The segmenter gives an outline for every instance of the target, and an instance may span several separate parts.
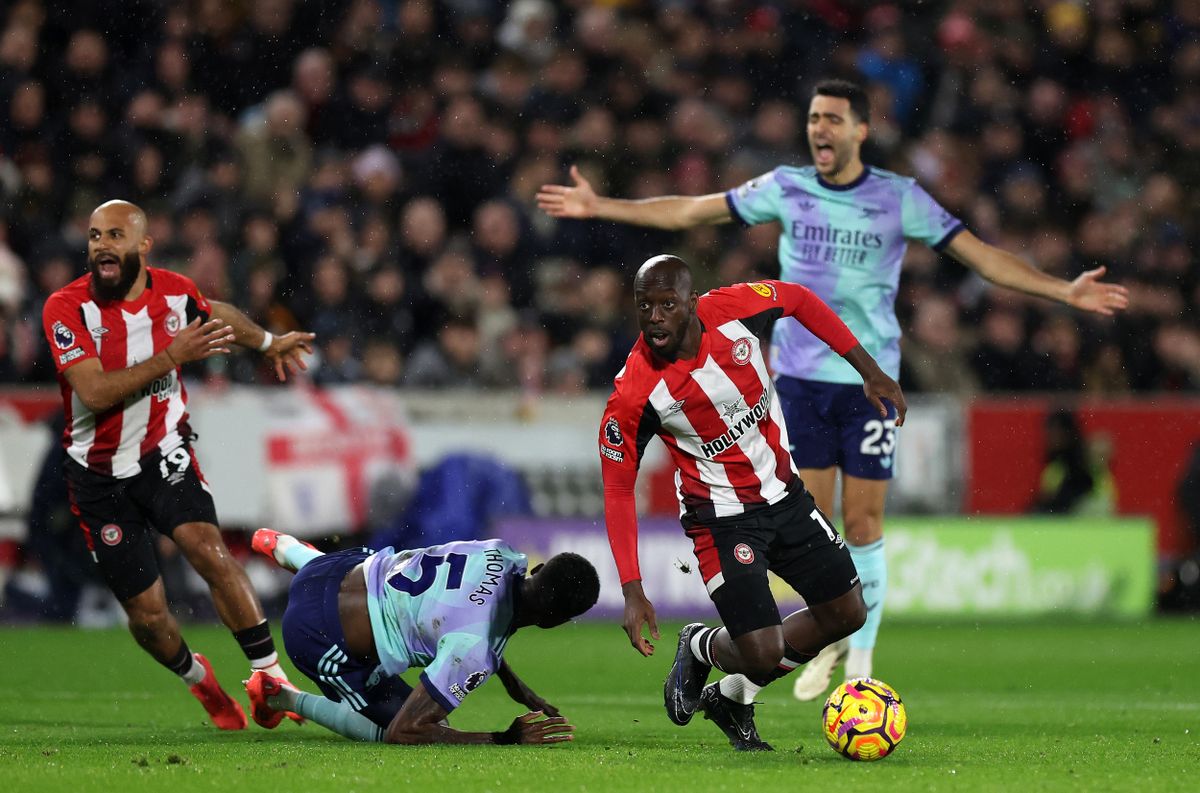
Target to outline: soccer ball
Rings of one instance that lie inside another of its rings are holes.
[[[845,757],[858,761],[871,761],[883,758],[892,752],[904,737],[907,723],[905,706],[897,692],[885,683],[871,678],[859,678],[842,683],[829,696],[822,710],[824,736],[830,746]]]

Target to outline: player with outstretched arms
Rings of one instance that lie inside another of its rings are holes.
[[[831,79],[817,84],[809,103],[807,135],[813,166],[780,166],[729,191],[702,196],[666,196],[627,201],[598,195],[574,167],[571,171],[574,185],[544,185],[537,196],[539,206],[554,218],[593,218],[667,229],[733,222],[749,225],[777,221],[781,224],[778,252],[782,280],[806,285],[836,311],[889,376],[898,377],[901,333],[894,309],[907,242],[918,241],[951,256],[992,283],[1105,315],[1128,305],[1126,288],[1100,281],[1105,268],[1086,271],[1069,281],[1044,273],[1013,254],[980,241],[913,179],[863,164],[860,150],[869,133],[869,101],[863,88],[850,82]],[[798,699],[816,699],[827,689],[836,665],[844,659],[846,678],[870,676],[887,584],[883,531],[884,503],[898,452],[895,413],[879,416],[858,389],[858,372],[790,318],[776,323],[771,348],[772,365],[796,463],[819,508],[831,514],[837,480],[841,473],[843,529],[862,581],[869,614],[862,630],[831,646],[796,679],[795,692]]]
[[[253,537],[253,548],[297,574],[291,584],[283,625],[284,646],[295,665],[319,686],[324,696],[298,692],[261,671],[246,682],[256,721],[272,728],[290,710],[353,740],[408,744],[553,744],[572,740],[573,726],[551,705],[528,688],[502,659],[512,633],[524,626],[555,627],[587,611],[597,601],[600,581],[590,562],[575,553],[558,554],[526,575],[526,557],[498,539],[452,543],[423,549],[373,552],[360,548],[325,555],[289,535],[262,528]],[[448,727],[446,716],[495,673],[512,698],[530,709],[501,732],[465,732]],[[399,676],[411,668],[422,668],[417,684],[411,687]]]
[[[675,256],[657,256],[641,265],[634,282],[635,310],[642,333],[616,380],[601,423],[599,445],[603,471],[606,525],[625,600],[624,628],[634,648],[648,656],[655,648],[641,633],[647,625],[653,638],[659,637],[653,606],[643,592],[637,549],[637,516],[633,489],[644,450],[652,436],[662,438],[675,464],[683,527],[693,542],[700,574],[724,625],[712,628],[696,622],[681,630],[674,663],[663,687],[667,714],[675,724],[686,724],[698,709],[719,726],[737,750],[771,749],[757,734],[751,702],[758,690],[815,657],[821,649],[860,628],[867,613],[859,578],[844,542],[805,488],[789,453],[789,435],[758,339],[781,317],[791,317],[859,372],[865,398],[882,418],[892,406],[902,424],[906,408],[899,385],[883,372],[843,322],[808,288],[778,281],[743,284],[696,295],[688,265]],[[803,596],[809,606],[782,619],[768,584],[769,569]],[[705,685],[713,666],[728,674],[720,682]]]
[[[78,519],[93,559],[128,618],[128,626],[138,644],[161,664],[181,678],[220,729],[242,729],[248,724],[242,707],[222,689],[206,657],[191,651],[169,609],[154,550],[155,532],[170,537],[209,587],[216,610],[254,668],[284,676],[262,607],[243,569],[223,543],[211,493],[192,450],[193,434],[188,423],[187,392],[179,376],[180,365],[228,353],[232,344],[258,350],[273,362],[281,381],[289,371],[306,368],[300,353],[311,352],[312,333],[272,335],[230,304],[206,299],[188,277],[147,264],[153,241],[146,233],[147,219],[140,207],[117,199],[98,206],[91,215],[88,236],[89,273],[50,295],[43,310],[44,331],[54,357],[66,416],[64,469],[72,512]]]

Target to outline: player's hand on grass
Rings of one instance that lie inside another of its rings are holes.
[[[886,418],[888,411],[882,400],[887,400],[896,408],[897,416],[894,426],[899,427],[903,425],[907,409],[905,398],[898,383],[880,370],[864,379],[864,395],[879,412],[881,417]]]
[[[656,619],[656,615],[653,605],[645,596],[640,581],[631,581],[622,587],[625,600],[625,606],[623,626],[633,647],[644,656],[651,656],[654,652],[654,647],[642,634],[642,626],[648,626],[651,637],[656,640],[661,638]]]
[[[235,339],[232,327],[220,319],[213,318],[201,324],[201,319],[197,318],[179,331],[166,350],[167,354],[177,366],[217,355],[230,353],[230,346]]]
[[[1067,303],[1076,308],[1110,316],[1117,310],[1124,310],[1128,305],[1128,290],[1123,286],[1099,281],[1107,269],[1102,266],[1083,273],[1073,280],[1068,291]]]
[[[584,219],[595,216],[597,196],[587,179],[583,177],[577,167],[572,165],[569,172],[575,186],[551,185],[543,185],[536,196],[537,203],[540,209],[553,217]]]
[[[313,350],[311,342],[315,339],[315,334],[310,332],[291,332],[275,336],[264,355],[273,362],[278,379],[286,382],[288,372],[294,374],[307,369],[307,365],[300,353],[312,354]]]
[[[531,711],[517,717],[506,731],[504,743],[533,744],[555,744],[573,740],[574,727],[563,716],[546,716],[542,711]]]

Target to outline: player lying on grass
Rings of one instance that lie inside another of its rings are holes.
[[[572,740],[573,726],[515,675],[501,657],[512,634],[523,626],[554,628],[584,613],[594,605],[599,595],[599,578],[589,561],[574,553],[558,554],[526,575],[526,557],[498,539],[460,542],[401,552],[354,549],[325,555],[293,537],[263,528],[254,534],[253,547],[296,574],[282,624],[285,647],[292,662],[320,688],[325,697],[304,693],[265,673],[256,672],[247,683],[254,721],[269,729],[277,725],[286,712],[296,712],[349,739],[402,744],[552,744]],[[501,732],[465,732],[449,728],[445,717],[495,672],[513,700],[531,709]],[[399,676],[411,667],[424,667],[414,688]]]
[[[751,702],[759,689],[815,657],[823,648],[860,628],[867,612],[857,571],[843,540],[806,490],[789,451],[789,435],[758,339],[781,317],[792,317],[860,372],[866,399],[882,417],[892,404],[902,425],[907,407],[898,384],[883,372],[843,322],[813,292],[800,285],[774,281],[737,285],[697,295],[688,265],[675,256],[657,256],[643,263],[634,280],[635,309],[642,334],[617,377],[601,425],[599,443],[603,473],[607,530],[625,598],[624,627],[633,646],[645,656],[655,649],[641,634],[645,624],[658,639],[655,610],[643,591],[637,553],[637,520],[634,487],[644,447],[655,434],[663,440],[675,464],[683,527],[693,542],[701,576],[724,625],[689,624],[681,631],[676,657],[663,689],[668,716],[678,725],[686,724],[698,709],[721,728],[737,750],[770,750],[757,734]],[[767,577],[769,569],[804,597],[808,607],[781,620]],[[713,666],[729,674],[717,684],[704,685]]]

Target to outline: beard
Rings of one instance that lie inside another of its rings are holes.
[[[140,257],[135,251],[125,255],[120,261],[119,277],[116,282],[106,283],[99,275],[99,268],[94,258],[89,260],[89,268],[91,275],[91,283],[94,294],[102,301],[106,302],[123,300],[137,278],[140,271]]]

